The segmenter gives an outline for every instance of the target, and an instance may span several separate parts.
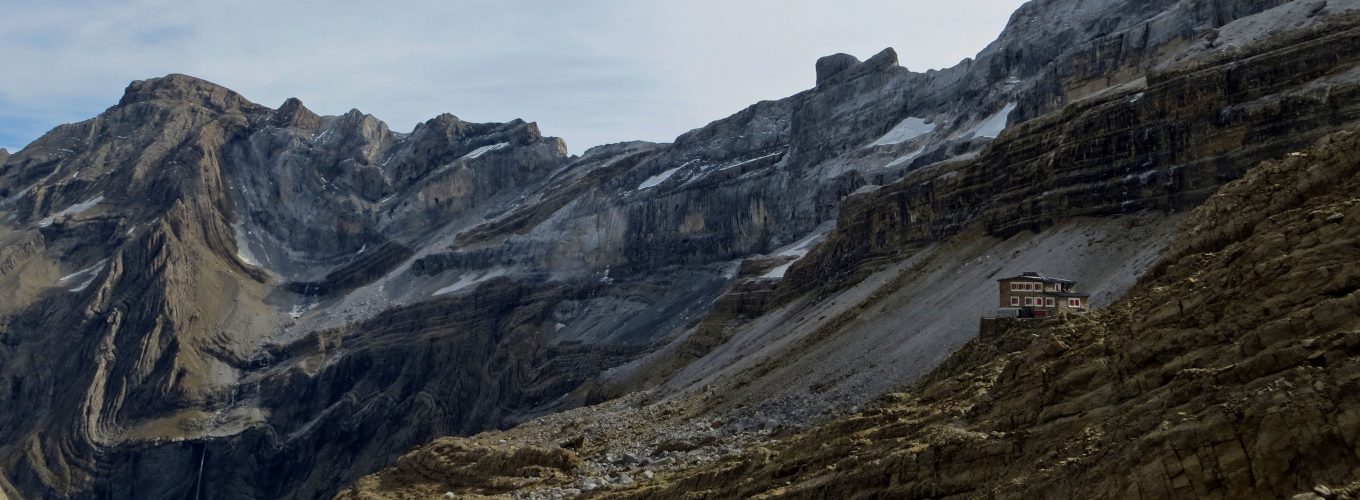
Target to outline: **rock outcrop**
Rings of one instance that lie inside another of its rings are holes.
[[[0,409],[0,494],[22,497],[321,497],[386,465],[401,464],[387,487],[461,474],[468,494],[501,494],[534,484],[566,490],[626,482],[617,473],[643,460],[596,460],[610,443],[579,443],[567,454],[552,447],[579,438],[580,428],[524,449],[450,439],[436,452],[396,462],[409,448],[437,438],[543,421],[590,402],[626,410],[632,399],[610,399],[640,389],[661,400],[705,394],[699,403],[637,410],[659,422],[682,422],[684,429],[640,443],[621,423],[607,433],[673,467],[710,463],[765,432],[787,433],[926,374],[973,335],[977,311],[995,305],[976,285],[1006,268],[1048,263],[1081,273],[1102,305],[1113,303],[1155,263],[1184,213],[1264,159],[1281,156],[1356,120],[1356,2],[1154,2],[1030,2],[1016,14],[998,42],[955,68],[918,74],[902,67],[891,48],[863,61],[840,55],[818,61],[815,89],[757,104],[664,144],[626,143],[596,147],[577,157],[531,122],[471,123],[445,113],[404,134],[359,111],[320,117],[294,98],[271,110],[215,84],[181,74],[132,83],[118,105],[87,121],[61,126],[0,163]],[[500,466],[461,467],[482,458]]]
[[[1097,497],[1184,497],[1279,498],[1312,491],[1320,484],[1328,491],[1351,491],[1360,463],[1356,458],[1358,417],[1352,386],[1360,382],[1351,369],[1360,354],[1360,270],[1355,267],[1360,201],[1353,196],[1360,185],[1360,132],[1350,131],[1322,139],[1314,148],[1260,166],[1218,194],[1189,218],[1159,271],[1118,304],[1090,317],[1007,331],[998,337],[976,339],[922,381],[912,393],[887,397],[874,409],[711,466],[671,474],[656,482],[603,497],[725,497],[770,494],[795,497],[866,495],[913,497],[1063,498],[1076,493]]]
[[[1241,47],[1233,53],[1186,61],[1177,67],[1148,73],[1147,81],[1116,88],[1014,127],[974,159],[945,162],[907,174],[905,178],[846,204],[830,242],[793,267],[787,284],[795,291],[825,283],[859,262],[954,234],[973,221],[982,221],[988,233],[1003,237],[1027,230],[1038,230],[1074,216],[1103,216],[1147,210],[1181,211],[1198,205],[1226,179],[1239,177],[1254,159],[1274,157],[1298,149],[1331,130],[1360,118],[1355,96],[1360,84],[1351,73],[1360,61],[1360,19],[1351,13],[1327,23]]]
[[[726,432],[741,422],[713,420],[706,440],[693,441],[677,455],[665,445],[685,430],[713,394],[699,393],[668,402],[633,401],[571,412],[504,432],[485,433],[471,439],[551,457],[569,445],[584,464],[573,469],[593,498],[879,497],[922,498],[1069,498],[1074,495],[1102,498],[1148,497],[1275,498],[1316,494],[1323,498],[1355,498],[1360,467],[1355,365],[1360,356],[1360,247],[1360,197],[1360,128],[1322,138],[1314,147],[1256,167],[1190,214],[1156,272],[1113,306],[1093,314],[1018,325],[968,343],[906,393],[888,394],[871,405],[804,433],[781,432],[777,426]],[[411,482],[396,468],[368,478],[343,491],[342,498],[396,498],[421,490],[487,494],[486,480],[507,474],[495,468],[476,478],[441,472]],[[527,483],[509,492],[520,498],[545,498],[580,492],[570,480]],[[410,456],[437,455],[449,471],[474,467],[474,459],[430,446]],[[585,445],[564,437],[593,425],[602,429]]]
[[[842,53],[839,53],[818,59],[815,66],[816,72],[816,85],[820,86],[829,79],[851,67],[860,64],[860,60],[851,55]]]

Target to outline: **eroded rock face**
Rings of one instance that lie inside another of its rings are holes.
[[[429,376],[397,370],[405,356],[380,348],[334,367],[349,375],[326,375],[321,364],[344,332],[303,332],[297,340],[285,337],[309,300],[366,285],[412,256],[422,222],[478,209],[504,189],[535,180],[566,157],[559,140],[541,137],[532,123],[470,124],[441,116],[407,138],[390,133],[381,122],[356,112],[340,117],[317,117],[293,99],[276,111],[252,104],[225,88],[180,75],[133,83],[121,103],[94,120],[57,128],[0,168],[5,187],[4,279],[19,289],[0,320],[4,355],[5,407],[25,410],[4,412],[5,491],[126,496],[178,496],[214,477],[230,485],[254,466],[262,482],[223,489],[226,495],[279,496],[331,488],[323,478],[306,479],[314,467],[360,473],[381,463],[337,453],[280,467],[278,458],[341,443],[325,436],[336,429],[314,420],[343,402],[325,397],[297,399],[298,391],[344,391],[368,377],[409,382]],[[500,350],[499,334],[539,331],[542,314],[526,313],[524,325],[507,317],[519,301],[511,295],[482,294],[484,310],[454,299],[432,303],[434,310],[462,310],[492,324],[396,309],[363,325],[375,331],[412,313],[445,322],[399,332],[439,338],[438,328],[490,329],[463,339],[491,344],[446,346],[460,356]],[[617,354],[571,354],[578,364],[552,375],[571,385],[582,377],[571,370],[597,371]],[[471,431],[427,426],[395,437],[393,443]],[[489,419],[502,410],[455,406],[464,424]],[[402,206],[370,211],[384,190],[403,190]],[[530,344],[501,354],[539,362],[550,359]],[[393,174],[373,176],[379,145],[389,150]],[[164,476],[214,462],[226,464],[193,478]],[[550,381],[539,386],[557,396],[570,388]],[[277,452],[255,453],[236,446],[253,442]],[[409,346],[431,355],[447,351],[414,342]],[[408,445],[398,444],[373,456],[393,457]],[[450,375],[481,387],[480,378]],[[288,282],[315,276],[315,284]]]
[[[816,72],[816,84],[819,86],[832,77],[855,65],[860,63],[859,59],[851,55],[842,53],[839,53],[818,59],[815,66]]]
[[[1197,495],[1242,498],[1275,498],[1313,491],[1317,485],[1353,496],[1357,470],[1355,394],[1345,389],[1358,383],[1351,367],[1360,353],[1358,273],[1353,242],[1360,236],[1357,165],[1360,137],[1354,130],[1323,139],[1316,147],[1282,161],[1265,163],[1222,191],[1192,215],[1160,273],[1114,307],[1088,318],[1016,330],[971,343],[929,376],[910,394],[886,398],[874,409],[733,460],[675,474],[650,484],[605,495],[614,497],[747,496],[776,492],[794,496],[882,495],[889,496],[956,495],[1007,498],[1059,498],[1075,492],[1101,497]]]
[[[946,162],[908,174],[905,178],[845,204],[837,233],[818,251],[794,266],[788,284],[803,287],[823,283],[857,262],[957,233],[969,222],[982,221],[990,234],[1004,236],[1044,227],[1071,217],[1131,213],[1142,210],[1179,211],[1194,207],[1217,189],[1223,179],[1238,178],[1254,158],[1277,157],[1301,147],[1360,116],[1354,96],[1360,87],[1349,74],[1360,62],[1360,34],[1354,14],[1337,18],[1333,23],[1245,47],[1237,53],[1199,60],[1148,75],[1147,84],[1121,88],[1015,126],[976,158]]]
[[[761,102],[666,144],[626,143],[594,148],[577,157],[526,121],[480,124],[441,114],[406,135],[359,111],[320,117],[292,98],[273,110],[214,84],[178,74],[131,84],[120,103],[92,120],[59,127],[0,164],[0,394],[0,421],[0,492],[15,495],[183,497],[195,492],[224,497],[317,497],[393,461],[411,447],[442,435],[466,435],[600,400],[627,388],[683,389],[731,368],[747,388],[771,387],[778,363],[745,370],[753,323],[809,327],[791,353],[808,358],[838,347],[856,319],[824,296],[923,244],[939,243],[970,224],[989,237],[1010,235],[1077,217],[1191,207],[1260,159],[1281,153],[1353,119],[1352,25],[1342,2],[1280,14],[1293,34],[1259,46],[1245,43],[1266,37],[1236,23],[1279,2],[1107,2],[1073,11],[1069,2],[1034,2],[1018,13],[999,42],[957,68],[918,74],[901,67],[890,49],[861,62],[837,56],[818,63],[817,87],[782,100]],[[867,366],[818,387],[839,394],[880,368]],[[908,373],[924,373],[949,347],[926,345]],[[1058,13],[1072,20],[1054,34],[1031,18]],[[1131,48],[1095,53],[1077,41],[1095,39]],[[1212,28],[1240,51],[1199,44]],[[804,420],[815,404],[789,410]]]
[[[641,396],[545,418],[512,430],[480,434],[471,441],[534,451],[536,456],[569,453],[582,460],[574,475],[597,486],[591,496],[602,498],[901,497],[1069,498],[1073,495],[1116,498],[1136,496],[1254,498],[1355,497],[1360,463],[1353,452],[1357,444],[1356,360],[1360,357],[1360,250],[1353,244],[1360,235],[1360,130],[1352,127],[1282,160],[1262,163],[1188,216],[1159,270],[1111,307],[1087,316],[1012,326],[995,335],[971,341],[905,393],[885,395],[864,411],[857,410],[803,433],[779,432],[779,423],[728,433],[739,421],[703,417],[702,408],[718,395],[702,392],[660,401]],[[412,479],[404,466],[389,468],[344,490],[347,498],[401,498],[438,488],[469,494],[490,493],[484,479],[516,475],[512,465],[467,477],[456,471],[481,467],[476,457],[440,451],[437,444],[412,453],[411,457],[435,454],[450,462],[442,471]],[[509,492],[521,498],[548,498],[571,480],[529,481]],[[585,427],[601,429],[587,442],[565,439]],[[675,438],[706,422],[698,440]]]

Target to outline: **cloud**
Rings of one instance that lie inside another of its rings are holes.
[[[781,98],[812,86],[814,59],[833,52],[848,52],[864,58],[888,46],[896,46],[904,65],[918,70],[949,66],[989,44],[1021,0],[850,0],[834,3],[810,0],[572,1],[491,0],[427,1],[176,2],[167,0],[116,0],[112,1],[34,2],[7,6],[0,33],[0,144],[25,144],[55,125],[89,118],[116,102],[128,81],[182,72],[223,84],[269,107],[295,95],[321,114],[340,114],[353,107],[374,114],[399,131],[445,111],[473,121],[501,121],[518,118],[539,122],[545,133],[561,136],[578,152],[597,144],[636,139],[664,141],[761,100]]]

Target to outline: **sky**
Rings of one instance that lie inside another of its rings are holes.
[[[57,125],[87,119],[116,104],[128,82],[180,72],[222,84],[261,104],[276,107],[289,97],[299,97],[313,112],[334,115],[356,108],[384,120],[395,131],[409,132],[417,124],[446,111],[468,121],[500,122],[518,118],[538,122],[543,133],[564,138],[574,154],[596,145],[631,140],[667,141],[764,99],[778,99],[812,87],[816,58],[841,51],[866,59],[889,45],[897,50],[901,64],[915,71],[948,67],[976,54],[996,37],[1022,0],[556,0],[266,1],[190,2],[179,0],[0,0],[0,146],[15,151]]]

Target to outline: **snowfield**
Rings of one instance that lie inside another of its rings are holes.
[[[653,176],[647,179],[638,186],[637,190],[642,190],[654,187],[666,181],[681,169],[681,167],[676,167]]]
[[[871,146],[892,145],[908,141],[930,133],[935,130],[936,125],[926,122],[923,118],[909,117],[902,121],[878,140],[871,144]]]
[[[1006,127],[1009,116],[1014,111],[1017,106],[1015,103],[1008,103],[1003,109],[992,115],[980,122],[962,136],[971,136],[977,138],[997,138]]]
[[[103,201],[104,197],[102,194],[83,202],[79,203],[66,208],[41,220],[38,225],[40,227],[48,227],[54,222],[56,217],[65,217],[82,213],[92,208]]]

